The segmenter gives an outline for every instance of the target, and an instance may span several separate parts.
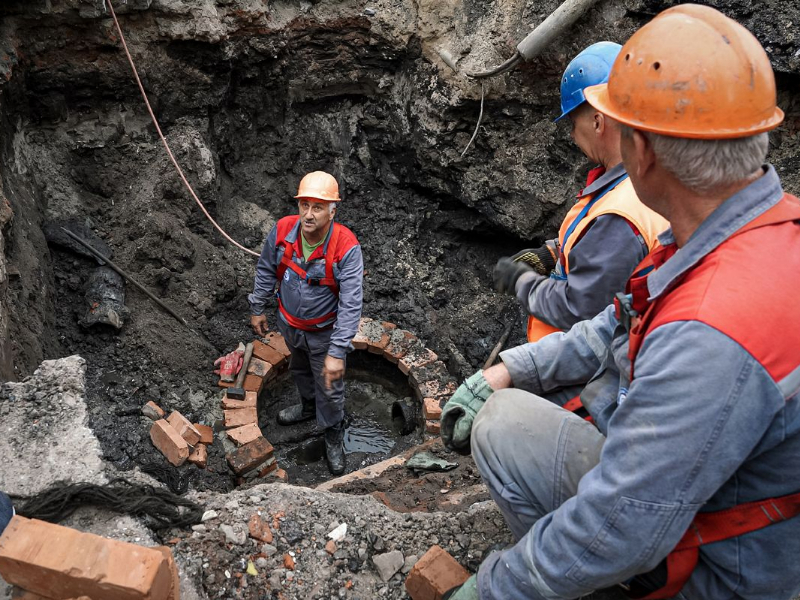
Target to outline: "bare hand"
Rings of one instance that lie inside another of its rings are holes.
[[[255,334],[259,337],[264,337],[267,335],[268,331],[267,319],[265,315],[251,315],[250,320],[251,326]]]
[[[335,358],[329,355],[327,355],[325,359],[322,373],[324,378],[326,389],[330,390],[333,382],[343,378],[344,374],[345,364],[345,360]]]

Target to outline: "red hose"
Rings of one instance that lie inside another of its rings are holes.
[[[128,48],[122,31],[116,16],[111,0],[107,0],[110,11],[120,37],[122,45],[132,69],[138,86],[153,122],[160,138],[167,152],[181,179],[193,198],[200,208],[206,217],[221,234],[225,239],[238,248],[254,256],[260,256],[258,253],[243,246],[230,237],[210,215],[186,178],[181,168],[175,158],[163,134],[157,119],[152,109],[133,60]]]

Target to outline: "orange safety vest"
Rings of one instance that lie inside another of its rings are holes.
[[[669,228],[669,223],[662,217],[644,205],[637,197],[629,178],[626,174],[608,187],[597,193],[580,198],[567,214],[559,230],[560,255],[554,278],[566,280],[569,272],[569,253],[595,219],[604,214],[615,214],[624,218],[642,237],[650,252],[658,245],[657,235]],[[547,335],[561,330],[533,316],[529,316],[527,331],[528,342],[535,342]],[[607,302],[611,303],[613,299],[609,298]]]
[[[774,258],[775,248],[796,249],[799,243],[800,203],[796,197],[786,194],[777,204],[741,228],[703,259],[682,277],[679,284],[652,302],[648,302],[647,276],[632,277],[626,288],[627,297],[619,293],[614,301],[618,319],[629,331],[629,356],[633,381],[635,359],[646,336],[662,324],[679,321],[697,321],[705,323],[736,341],[760,363],[775,381],[779,381],[797,369],[800,362],[793,337],[781,332],[800,330],[800,312],[796,307],[798,293],[797,274],[800,270],[800,256],[795,249],[784,256],[782,268],[794,275],[793,281],[777,276],[762,267]],[[631,597],[647,600],[662,600],[677,595],[690,577],[698,561],[700,546],[736,537],[800,515],[800,493],[736,505],[722,511],[698,513],[684,536],[667,557],[667,584],[655,592],[631,593]],[[640,267],[656,269],[678,250],[674,244],[659,249],[645,258]],[[768,306],[758,319],[743,319],[742,314]],[[741,285],[744,277],[748,284]]]

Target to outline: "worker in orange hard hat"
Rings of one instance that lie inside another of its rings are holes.
[[[768,132],[783,120],[770,61],[754,35],[711,7],[684,4],[665,10],[631,37],[614,62],[608,82],[585,90],[589,104],[622,125],[621,154],[640,201],[669,220],[670,229],[660,235],[661,247],[649,255],[610,307],[591,320],[577,323],[570,331],[501,353],[502,363],[483,372],[483,385],[472,381],[473,401],[454,411],[445,405],[442,420],[455,419],[457,431],[473,425],[471,442],[477,466],[518,541],[512,548],[486,557],[475,579],[450,594],[449,600],[575,599],[617,583],[633,598],[789,600],[800,595],[800,574],[795,566],[800,549],[800,245],[800,200],[784,192],[774,168],[766,163]],[[581,398],[597,427],[558,406],[564,390],[582,385]]]
[[[621,48],[620,44],[604,41],[592,44],[577,55],[568,65],[561,80],[561,114],[556,120],[567,118],[571,124],[570,135],[585,156],[598,165],[589,172],[584,187],[564,219],[557,237],[537,249],[522,250],[513,256],[501,258],[494,270],[495,287],[499,291],[516,295],[529,314],[527,336],[529,342],[537,341],[550,333],[567,330],[579,321],[593,317],[612,301],[614,293],[629,279],[637,264],[657,245],[657,234],[667,228],[666,220],[642,204],[637,197],[621,160],[619,125],[586,102],[585,91],[588,87],[607,81],[611,68]]]
[[[338,183],[332,175],[319,170],[306,175],[300,182],[297,195],[299,214],[281,218],[268,235],[256,268],[254,291],[249,297],[253,330],[261,337],[267,334],[266,304],[271,297],[277,297],[278,311],[277,325],[291,352],[290,368],[302,402],[281,410],[277,418],[279,424],[288,425],[316,418],[318,425],[325,429],[325,443],[328,465],[332,474],[341,474],[345,470],[344,435],[344,375],[346,354],[352,349],[351,341],[356,334],[362,309],[363,287],[363,262],[361,248],[355,235],[346,227],[334,221],[340,199]]]

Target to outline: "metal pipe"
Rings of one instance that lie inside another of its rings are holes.
[[[474,78],[483,78],[501,74],[513,68],[521,59],[530,60],[538,55],[551,44],[554,39],[562,34],[595,4],[598,0],[565,0],[562,4],[518,44],[516,54],[502,64],[486,71],[467,74]]]

